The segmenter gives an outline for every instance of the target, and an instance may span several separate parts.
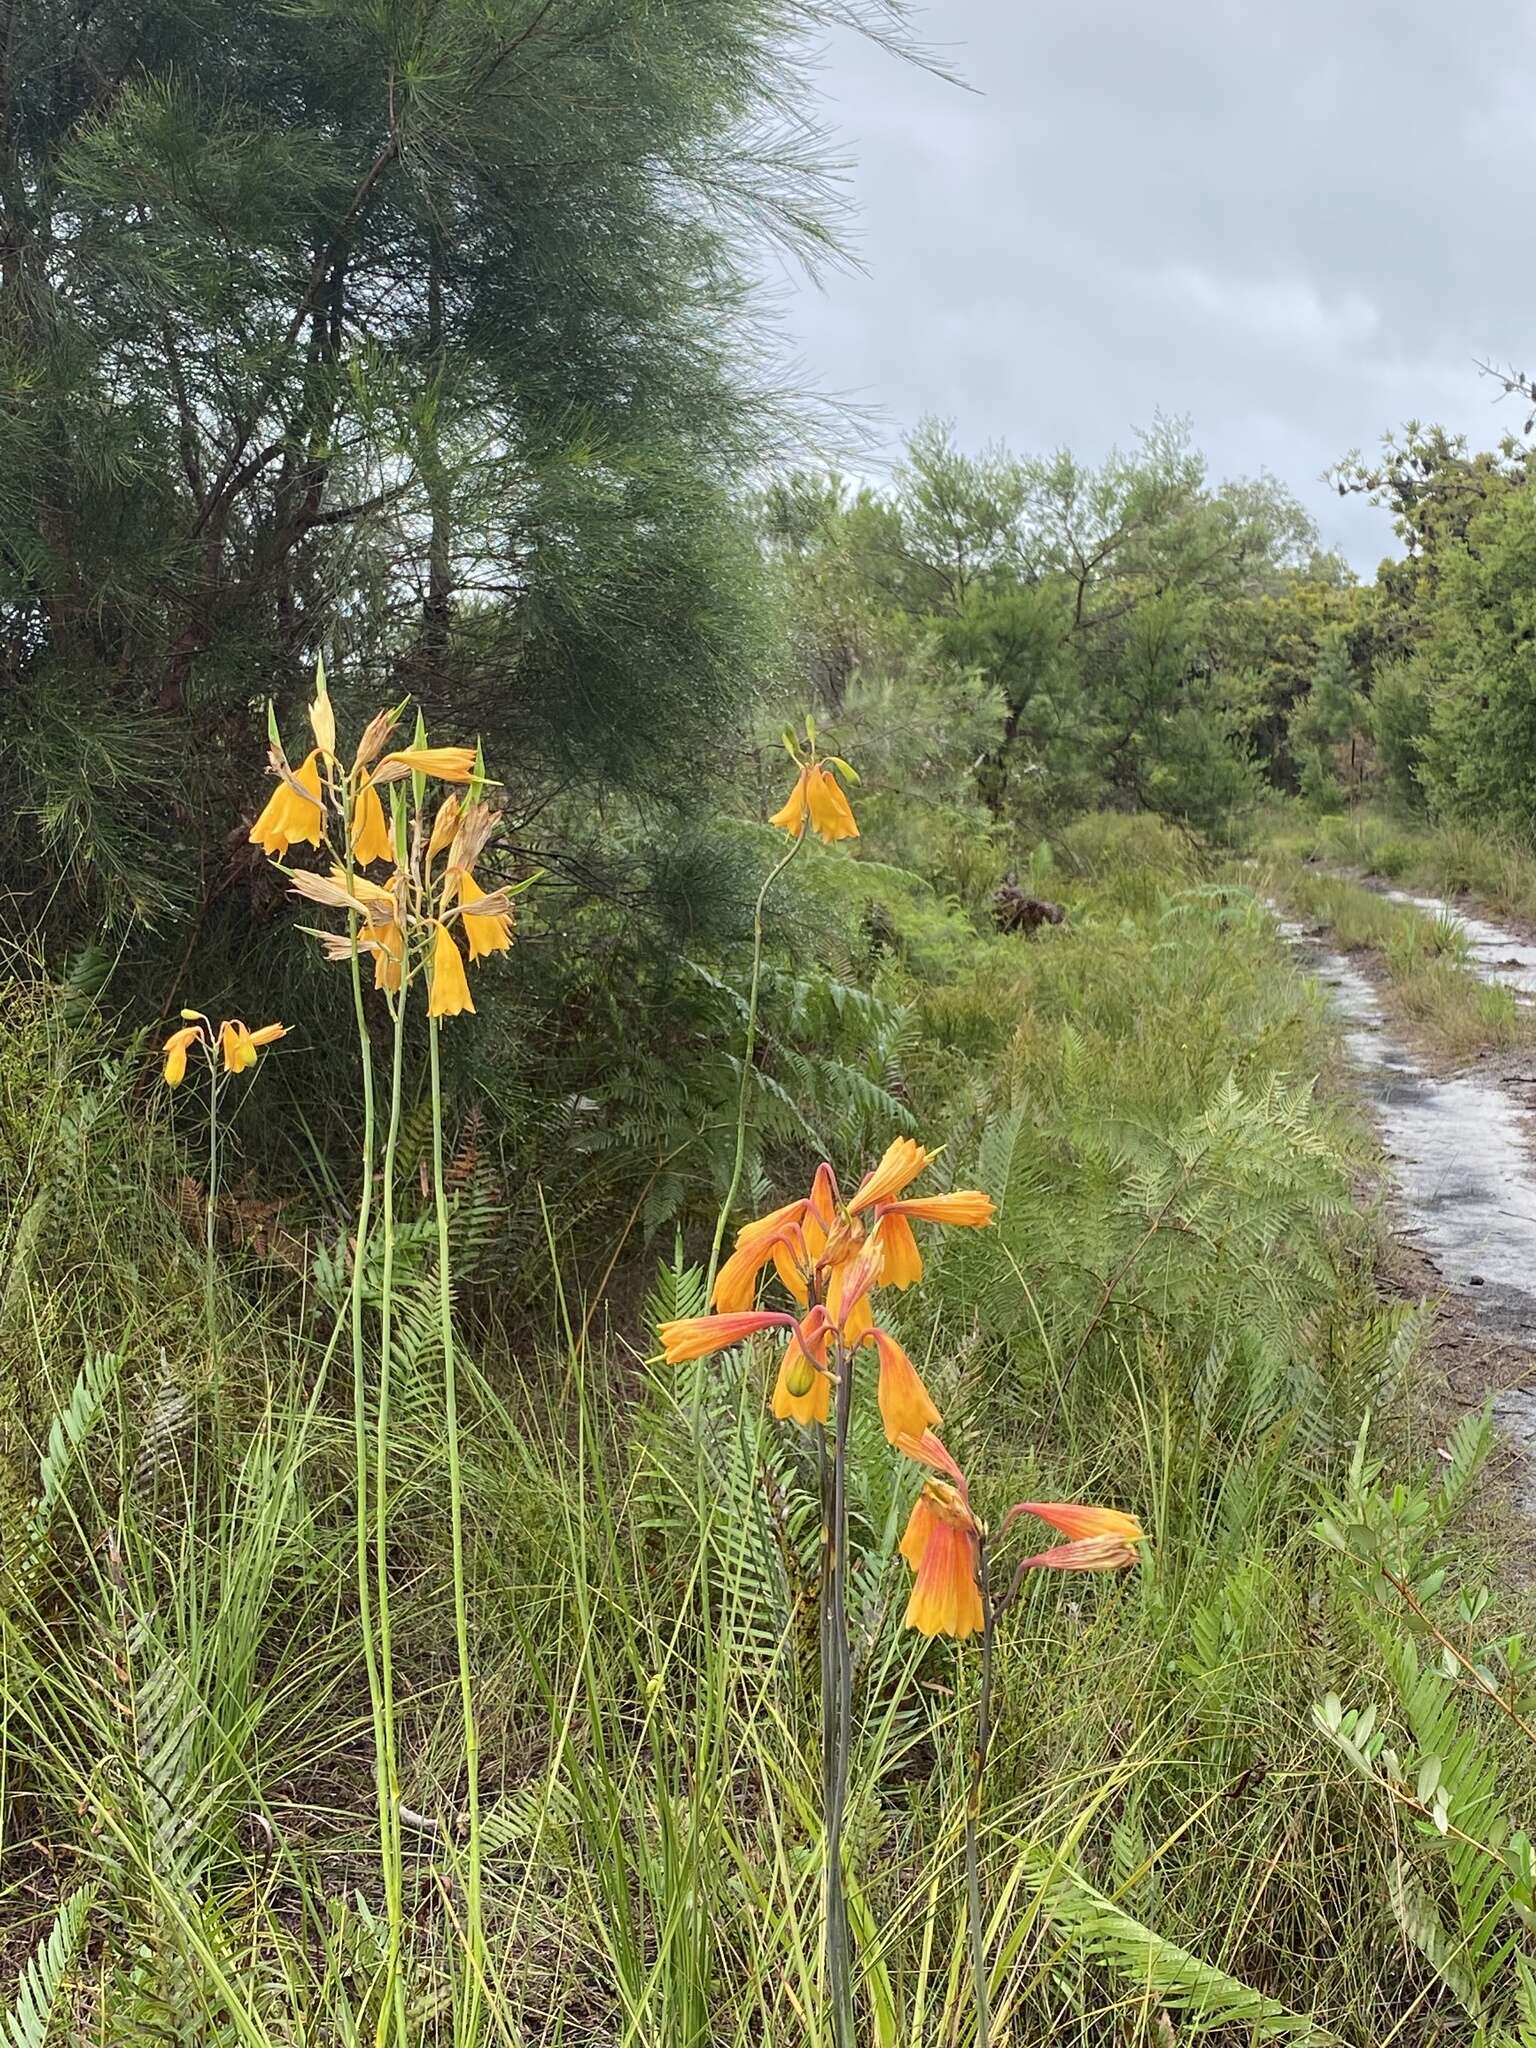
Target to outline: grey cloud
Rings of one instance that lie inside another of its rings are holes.
[[[1440,420],[1485,445],[1521,419],[1476,372],[1476,359],[1519,359],[1536,335],[1536,283],[1526,254],[1529,175],[1536,133],[1536,8],[1503,0],[1464,10],[1420,0],[1295,0],[1265,7],[1228,0],[954,0],[919,17],[917,30],[977,91],[961,91],[848,35],[828,44],[821,73],[825,114],[850,158],[860,273],[786,287],[780,314],[813,381],[878,411],[877,443],[887,456],[922,413],[952,416],[968,444],[1000,439],[1023,451],[1064,443],[1096,456],[1160,410],[1189,415],[1218,475],[1274,470],[1312,509],[1325,536],[1368,574],[1392,540],[1384,513],[1334,497],[1318,473],[1410,416]]]

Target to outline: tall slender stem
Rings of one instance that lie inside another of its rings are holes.
[[[976,2026],[975,2048],[990,2048],[990,1998],[979,1868],[979,1828],[983,1781],[992,1732],[992,1699],[996,1622],[990,1591],[988,1553],[985,1535],[977,1536],[977,1580],[981,1598],[983,1619],[977,1723],[965,1817],[964,1839],[969,1940]]]
[[[395,1707],[389,1543],[389,1461],[392,1406],[393,1285],[395,1245],[395,1196],[398,1144],[403,1114],[403,1056],[409,977],[402,946],[402,983],[394,998],[389,1107],[383,1160],[379,1318],[379,1365],[374,1438],[373,1562],[377,1614],[383,1746],[382,1753],[389,1830],[390,1882],[386,1893],[388,1910],[387,1955],[390,1976],[399,2005],[398,2024],[402,2045],[406,2038],[403,1955],[405,1925],[401,1801]]]
[[[208,1144],[207,1184],[205,1205],[204,1312],[210,1363],[216,1366],[220,1346],[216,1298],[216,1221],[218,1182],[220,1169],[218,1112],[220,1085],[216,1051],[209,1049]]]
[[[363,1086],[363,1120],[360,1185],[351,1273],[350,1304],[355,1481],[355,1553],[359,1617],[374,1729],[375,1787],[380,1839],[381,1870],[389,1932],[385,1993],[380,2006],[375,2040],[387,2043],[391,2020],[402,2048],[405,2040],[405,2004],[399,1966],[400,1931],[403,1926],[397,1812],[391,1789],[392,1720],[383,1686],[375,1630],[370,1562],[371,1491],[367,1413],[368,1402],[365,1309],[365,1274],[373,1200],[373,1167],[376,1138],[376,1098],[372,1047],[363,996],[360,949],[354,924],[350,971]],[[352,871],[349,850],[347,864],[349,879]]]
[[[764,878],[755,902],[753,922],[753,950],[743,1060],[739,1083],[733,1167],[717,1217],[705,1283],[705,1304],[709,1306],[726,1230],[739,1190],[744,1168],[750,1082],[755,1051],[764,943],[764,906],[771,888],[797,855],[806,837],[807,824],[804,820],[788,849]]]
[[[443,1357],[445,1419],[449,1465],[452,1566],[456,1649],[465,1752],[466,1796],[469,1835],[466,1892],[466,1937],[469,1954],[465,1980],[461,2044],[472,2044],[477,2039],[481,1988],[486,1979],[481,1889],[482,1859],[479,1796],[479,1742],[470,1657],[465,1562],[463,1497],[453,1317],[438,1018],[431,1019],[429,1028],[433,1137],[433,1173],[438,1245],[440,1322]]]
[[[833,2048],[854,2048],[852,1970],[842,1853],[851,1742],[852,1702],[852,1665],[847,1606],[848,1521],[847,1508],[847,1457],[852,1388],[852,1357],[839,1336],[834,1347],[836,1386],[832,1467],[832,1509],[828,1539],[830,1566],[828,1576],[829,1614],[824,1659],[831,1671],[831,1716],[823,1738],[830,1742],[826,1816],[825,1913]]]

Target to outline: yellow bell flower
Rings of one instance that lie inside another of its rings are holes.
[[[189,1047],[202,1038],[202,1025],[194,1024],[179,1029],[168,1038],[163,1048],[164,1056],[163,1077],[168,1086],[177,1087],[185,1077]]]
[[[512,940],[510,915],[501,913],[476,914],[472,911],[461,919],[471,962],[510,948]],[[458,895],[461,906],[471,906],[484,900],[486,893],[467,869],[459,879]]]
[[[354,862],[363,866],[394,858],[395,846],[381,800],[372,782],[364,782],[354,802],[351,820],[352,849]]]
[[[258,846],[271,858],[280,860],[293,843],[321,845],[323,841],[323,813],[318,750],[312,750],[292,776],[298,788],[282,778],[249,832],[249,842]]]
[[[846,797],[831,770],[813,762],[803,766],[785,804],[769,818],[769,823],[794,835],[801,833],[808,822],[811,830],[828,842],[859,836],[857,825]]]
[[[404,932],[399,922],[386,921],[377,923],[369,922],[361,938],[366,950],[372,951],[374,969],[374,988],[397,994],[402,986],[403,970]]]
[[[446,1018],[465,1012],[474,1013],[475,1008],[470,992],[461,953],[448,927],[438,921],[435,932],[429,985],[428,1018]]]
[[[278,1023],[269,1024],[252,1033],[240,1020],[226,1020],[220,1024],[219,1040],[225,1071],[236,1076],[255,1065],[260,1049],[286,1035],[288,1027]]]

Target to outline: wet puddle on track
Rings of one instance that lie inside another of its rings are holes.
[[[1475,1075],[1435,1076],[1390,1031],[1376,989],[1359,967],[1297,924],[1281,919],[1280,931],[1318,980],[1345,1024],[1344,1043],[1375,1116],[1394,1187],[1393,1207],[1409,1239],[1421,1249],[1490,1335],[1536,1354],[1536,1157],[1531,1120],[1502,1087]],[[1536,1387],[1507,1389],[1495,1396],[1495,1415],[1504,1434],[1528,1459],[1536,1457]],[[1536,992],[1536,949],[1481,921],[1462,917],[1474,949],[1473,968],[1486,979],[1507,978],[1480,959],[1483,932],[1500,963],[1522,949],[1530,956],[1530,987]],[[1536,1507],[1535,1470],[1520,1487],[1527,1506]],[[1431,899],[1401,899],[1439,911]]]
[[[1469,966],[1483,980],[1506,985],[1525,997],[1536,997],[1536,943],[1523,940],[1441,898],[1417,895],[1395,888],[1383,892],[1387,900],[1447,920],[1464,934],[1469,948]]]

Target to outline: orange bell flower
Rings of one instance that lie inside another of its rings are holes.
[[[179,1086],[185,1076],[189,1048],[203,1037],[203,1025],[194,1023],[183,1027],[172,1033],[163,1046],[164,1060],[163,1077],[167,1085],[174,1087]]]
[[[460,917],[472,962],[510,948],[512,943],[510,916],[504,912],[473,913]],[[458,880],[458,897],[462,906],[471,906],[485,900],[486,893],[467,869]]]
[[[877,1398],[887,1440],[900,1447],[903,1437],[921,1438],[926,1431],[942,1422],[942,1417],[915,1366],[901,1345],[883,1329],[874,1326],[864,1340],[875,1345],[879,1361]]]
[[[905,1615],[906,1625],[929,1637],[943,1634],[962,1641],[983,1628],[984,1616],[977,1576],[976,1522],[961,1488],[938,1479],[927,1481],[913,1508],[900,1545],[901,1555],[916,1574]]]
[[[858,836],[858,828],[847,799],[831,771],[817,763],[803,765],[785,803],[769,820],[770,824],[798,836],[808,826],[827,843]]]
[[[286,1035],[288,1027],[279,1023],[268,1024],[252,1033],[240,1020],[227,1020],[220,1024],[219,1040],[225,1071],[231,1074],[240,1074],[256,1064],[259,1050]]]

